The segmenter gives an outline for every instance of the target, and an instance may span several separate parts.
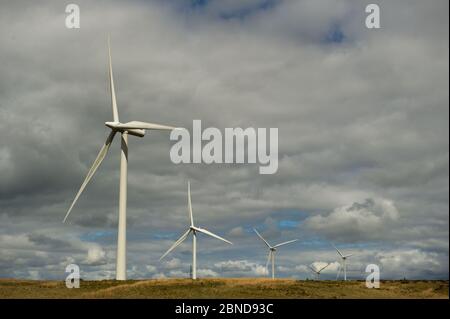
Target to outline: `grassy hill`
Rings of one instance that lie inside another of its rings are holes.
[[[291,279],[275,279],[277,280],[253,278],[225,279],[202,279],[194,281],[187,279],[169,279],[131,280],[120,282],[112,280],[92,281],[81,281],[79,289],[67,289],[63,281],[40,281],[30,280],[0,279],[0,298],[448,298],[448,281],[382,281],[379,289],[367,289],[363,281],[302,281]]]

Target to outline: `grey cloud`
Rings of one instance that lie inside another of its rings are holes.
[[[321,233],[327,237],[334,240],[349,241],[355,241],[371,239],[372,240],[379,240],[383,238],[385,232],[390,232],[393,226],[398,219],[399,213],[393,202],[385,199],[376,199],[369,198],[361,203],[356,202],[347,206],[336,208],[326,216],[318,215],[310,217],[305,220],[305,226],[311,230]]]
[[[258,238],[245,230],[257,227],[273,242],[299,237],[301,242],[280,254],[281,276],[306,277],[306,273],[295,268],[317,261],[335,261],[335,253],[326,242],[333,239],[351,248],[369,251],[354,261],[357,277],[376,252],[386,264],[392,263],[386,276],[448,278],[448,185],[448,1],[380,1],[383,16],[381,30],[368,30],[363,26],[365,1],[274,1],[268,8],[254,9],[244,17],[221,18],[248,8],[258,8],[260,1],[210,1],[203,7],[191,8],[191,2],[133,1],[78,1],[82,15],[80,31],[64,28],[64,4],[51,0],[37,3],[22,1],[3,3],[0,13],[0,149],[0,277],[63,278],[65,263],[80,263],[85,278],[113,278],[118,198],[119,145],[117,140],[64,226],[61,221],[107,134],[104,122],[112,119],[107,85],[106,36],[111,33],[112,55],[120,117],[125,121],[139,119],[191,128],[193,119],[201,119],[205,127],[279,127],[279,170],[274,176],[261,176],[254,165],[173,165],[169,159],[170,141],[166,133],[152,132],[142,139],[130,137],[128,207],[128,252],[130,277],[137,278],[186,273],[190,262],[190,243],[182,244],[172,257],[180,260],[179,268],[169,269],[156,261],[187,224],[186,180],[192,180],[194,213],[197,223],[220,234],[235,234],[237,244],[231,248],[222,246],[209,239],[201,240],[200,264],[206,275],[223,274],[213,265],[231,260],[263,265],[266,257]],[[295,219],[299,227],[286,229],[279,225],[282,220]],[[333,32],[342,32],[343,41],[330,41],[329,36]],[[385,200],[392,203],[399,215],[380,206]],[[87,257],[91,246],[100,246],[100,250]],[[250,269],[228,275],[253,275]],[[392,262],[396,253],[406,262]],[[68,248],[51,249],[68,242]]]
[[[65,241],[58,239],[53,238],[45,235],[36,233],[33,233],[28,235],[28,239],[32,242],[38,246],[45,246],[42,248],[45,248],[50,250],[59,249],[57,250],[64,249],[69,249],[71,248],[71,244]]]

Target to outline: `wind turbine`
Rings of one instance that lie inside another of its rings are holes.
[[[118,226],[117,258],[116,261],[116,280],[126,280],[126,217],[127,195],[127,176],[128,154],[128,135],[143,137],[147,130],[173,130],[175,127],[139,121],[134,121],[122,123],[119,120],[113,76],[111,57],[110,41],[108,37],[109,74],[109,83],[111,95],[111,102],[113,118],[113,122],[105,122],[105,125],[111,129],[110,133],[87,174],[80,188],[68,210],[63,221],[65,223],[68,217],[79,197],[91,179],[106,156],[116,133],[121,133],[121,148],[120,171],[119,215]]]
[[[196,244],[197,238],[197,233],[202,233],[218,239],[230,244],[232,244],[231,242],[205,229],[197,227],[194,224],[192,209],[192,205],[190,187],[190,182],[188,182],[188,209],[190,222],[189,227],[185,233],[160,257],[160,261],[168,254],[178,246],[192,233],[192,279],[197,279],[196,272],[196,253],[197,249]]]
[[[310,266],[308,266],[316,275],[317,276],[317,280],[321,279],[320,278],[320,273],[331,264],[329,263],[327,263],[327,265],[323,267],[318,270],[314,267]]]
[[[334,244],[331,245],[334,247],[341,258],[341,261],[336,279],[337,280],[343,268],[344,274],[344,281],[348,280],[347,279],[347,264],[346,262],[347,258],[348,258],[354,254],[343,255],[337,248]]]
[[[266,270],[268,267],[269,261],[271,261],[272,271],[272,279],[275,279],[275,265],[274,267],[275,261],[275,253],[278,247],[291,243],[298,241],[298,239],[296,239],[288,241],[272,246],[260,235],[256,229],[253,229],[258,236],[265,243],[269,250],[268,258],[266,264]]]

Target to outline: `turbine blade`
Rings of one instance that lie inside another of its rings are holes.
[[[177,129],[176,127],[145,122],[139,121],[132,121],[125,123],[121,123],[117,125],[117,128],[124,129],[136,129],[155,130],[172,130]]]
[[[113,77],[112,64],[111,53],[110,44],[110,40],[108,36],[108,45],[109,65],[109,80],[111,96],[111,100],[113,117],[114,122],[119,122],[119,118],[118,114],[116,98],[114,83]]]
[[[205,229],[196,227],[192,227],[192,229],[201,233],[203,233],[210,236],[223,241],[227,243],[231,244],[233,243],[229,241],[209,231]]]
[[[355,254],[349,254],[347,255],[343,256],[346,258],[347,258],[354,255]]]
[[[188,180],[188,208],[189,212],[190,224],[192,226],[194,226],[193,216],[192,207],[191,194],[190,187],[190,183]]]
[[[88,183],[91,179],[100,165],[104,159],[109,149],[116,132],[112,130],[105,142],[97,156],[93,164],[89,170],[86,177],[82,184],[71,205],[64,218],[63,222],[64,224],[69,215],[76,202]]]
[[[182,243],[187,237],[191,231],[191,229],[188,229],[171,247],[161,256],[159,260],[161,260],[174,249]]]
[[[330,264],[329,262],[326,266],[322,267],[319,271],[319,273],[330,265]]]
[[[318,273],[317,272],[312,266],[308,265],[308,266],[314,273]]]
[[[259,233],[254,227],[253,229],[258,236],[259,238],[260,236],[261,240],[263,240],[266,245],[268,248],[272,248],[268,243]]]
[[[333,243],[331,243],[332,245],[341,257],[345,257],[343,255],[337,248]]]
[[[274,248],[275,248],[291,243],[298,241],[300,239],[296,239],[288,241],[275,245]]]

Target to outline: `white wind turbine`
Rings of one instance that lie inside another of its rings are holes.
[[[109,149],[114,138],[117,132],[121,134],[121,149],[120,172],[119,216],[118,227],[117,257],[116,262],[116,280],[126,280],[126,217],[127,195],[127,175],[128,153],[128,135],[143,137],[147,130],[173,130],[175,127],[139,121],[133,121],[125,123],[121,123],[119,119],[114,84],[112,68],[110,44],[108,39],[109,73],[109,80],[113,118],[113,122],[105,122],[105,125],[111,129],[110,133],[101,149],[81,186],[64,218],[63,222],[65,222],[82,192],[91,179],[106,156]]]
[[[268,267],[269,261],[271,262],[272,274],[272,279],[276,278],[275,277],[275,253],[278,247],[291,243],[298,241],[298,239],[296,239],[288,241],[272,246],[262,237],[256,229],[253,229],[258,236],[265,243],[269,250],[268,258],[266,264],[266,270]]]
[[[318,281],[320,278],[320,273],[330,265],[330,263],[326,263],[328,264],[323,267],[317,270],[315,267],[309,266],[308,266],[316,275]]]
[[[354,254],[343,255],[337,248],[334,244],[332,244],[334,248],[335,248],[341,259],[341,261],[337,275],[336,280],[337,280],[342,270],[343,270],[344,274],[344,281],[348,280],[347,279],[347,262],[346,264],[347,258],[348,258]]]
[[[194,223],[192,209],[192,205],[190,187],[190,182],[188,182],[188,208],[190,223],[189,227],[185,233],[160,257],[160,261],[168,254],[178,246],[192,233],[192,279],[197,279],[196,272],[196,250],[197,252],[196,241],[197,233],[202,233],[218,239],[230,244],[232,244],[231,242],[205,229],[198,227],[194,226]]]

